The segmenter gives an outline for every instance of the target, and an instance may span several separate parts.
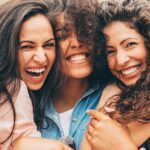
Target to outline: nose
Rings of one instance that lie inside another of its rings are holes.
[[[82,46],[80,42],[75,34],[73,34],[71,38],[71,47],[74,48],[78,48]]]
[[[40,64],[44,64],[46,61],[47,60],[45,50],[41,47],[40,47],[36,49],[35,54],[33,58],[36,63]]]
[[[117,58],[117,63],[119,66],[123,66],[127,64],[130,59],[130,58],[127,52],[122,50],[120,50],[117,54],[116,60]]]

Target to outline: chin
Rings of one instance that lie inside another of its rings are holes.
[[[130,86],[135,85],[138,80],[137,78],[137,80],[133,80],[128,82],[123,82],[126,86]]]
[[[81,72],[75,75],[75,77],[79,79],[86,78],[92,73],[89,72],[85,73]]]
[[[39,90],[42,88],[42,85],[27,85],[28,89],[29,89],[34,91]]]

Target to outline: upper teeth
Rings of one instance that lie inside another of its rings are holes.
[[[123,76],[124,75],[128,75],[134,73],[138,70],[140,66],[136,66],[129,69],[125,70],[122,71]]]
[[[79,55],[75,55],[70,57],[70,60],[73,61],[78,61],[85,60],[86,59],[86,55],[85,54],[81,54]]]
[[[27,71],[31,72],[35,73],[33,72],[40,73],[41,73],[45,71],[45,68],[40,68],[42,69],[27,69]]]

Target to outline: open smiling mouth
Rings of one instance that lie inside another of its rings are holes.
[[[44,68],[40,69],[28,69],[24,71],[29,75],[33,77],[38,77],[44,74],[44,73],[46,69]]]
[[[122,70],[121,73],[125,76],[127,76],[132,75],[138,73],[141,68],[142,65],[140,64],[137,65],[132,67],[128,69]]]
[[[89,53],[84,53],[80,54],[77,54],[66,57],[66,59],[72,62],[73,63],[82,63],[86,61],[87,61],[87,60],[89,57]]]

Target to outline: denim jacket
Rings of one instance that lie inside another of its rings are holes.
[[[76,146],[76,150],[80,150],[80,145],[84,135],[86,131],[87,123],[88,123],[90,118],[89,117],[86,113],[87,110],[90,109],[95,109],[98,103],[102,92],[103,86],[99,84],[96,84],[89,89],[76,104],[72,113],[70,127],[69,136],[73,138]],[[42,137],[52,139],[57,139],[57,140],[64,136],[64,135],[60,122],[59,116],[54,107],[51,101],[50,100],[48,105],[47,103],[46,111],[45,112],[46,116],[46,120],[44,120],[44,127],[49,127],[45,129],[43,129],[41,131]],[[49,124],[49,126],[46,125]]]

